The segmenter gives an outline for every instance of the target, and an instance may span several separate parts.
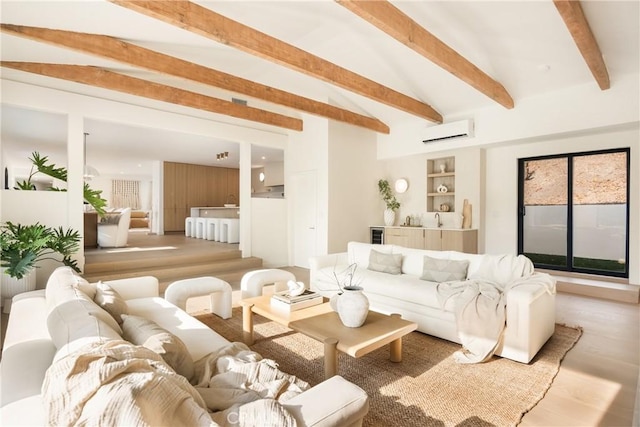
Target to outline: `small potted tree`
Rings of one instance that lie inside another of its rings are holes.
[[[9,309],[11,298],[19,293],[35,289],[36,279],[35,269],[39,261],[48,259],[58,261],[80,273],[76,260],[71,258],[79,249],[80,236],[77,231],[70,229],[65,230],[61,227],[56,228],[48,227],[39,223],[28,225],[15,224],[10,221],[0,226],[0,247],[1,291],[6,313]]]
[[[378,181],[378,186],[379,192],[386,206],[384,213],[384,219],[385,225],[390,226],[394,225],[395,219],[395,211],[400,207],[400,203],[396,199],[391,189],[389,182],[382,179]]]

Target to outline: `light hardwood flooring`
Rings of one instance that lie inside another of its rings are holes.
[[[583,334],[577,344],[566,356],[550,389],[541,401],[523,419],[521,426],[639,426],[640,420],[638,413],[638,390],[640,358],[640,305],[598,299],[591,297],[562,293],[558,293],[556,301],[556,322],[583,328]],[[239,283],[245,271],[229,274],[227,281],[233,285],[235,304],[240,300]],[[208,309],[208,297],[190,299],[186,310],[193,312]],[[205,243],[196,239],[186,240],[179,236],[170,236],[167,245],[201,245]],[[309,270],[296,267],[285,267],[296,275],[297,280],[309,283]],[[2,314],[2,338],[8,316]],[[229,247],[219,246],[220,251]],[[149,251],[140,251],[146,255]]]
[[[640,305],[599,299],[586,296],[558,293],[556,300],[556,318],[558,323],[582,327],[583,333],[575,347],[568,352],[550,389],[541,401],[522,418],[521,426],[617,426],[639,426],[640,395],[638,391],[640,370]],[[192,299],[187,306],[187,311],[194,312],[208,309],[208,297]],[[292,271],[298,280],[309,283],[309,272],[305,269],[293,267],[285,269]],[[240,300],[239,291],[234,291],[234,305]]]

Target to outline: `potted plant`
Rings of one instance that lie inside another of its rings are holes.
[[[391,189],[389,182],[382,179],[378,181],[378,186],[379,192],[386,206],[384,213],[384,219],[385,225],[390,226],[394,225],[395,219],[395,211],[400,207],[400,203],[396,199]]]
[[[15,224],[11,222],[7,222],[0,227],[0,268],[2,266],[1,283],[2,298],[9,299],[19,293],[35,289],[35,276],[34,272],[37,262],[48,259],[55,260],[71,268],[77,272],[81,272],[76,261],[70,257],[79,250],[80,235],[77,231],[70,229],[65,230],[61,227],[56,228],[48,227],[39,223],[28,225]],[[5,312],[8,307],[5,303]]]
[[[35,188],[32,182],[33,176],[37,173],[42,173],[58,180],[67,182],[67,169],[63,167],[56,167],[55,164],[49,163],[48,156],[42,156],[37,152],[33,152],[29,159],[32,163],[32,167],[29,175],[27,179],[21,182],[17,182],[15,189],[22,190],[32,190]],[[83,196],[86,203],[90,204],[101,217],[105,215],[106,200],[101,197],[101,191],[91,189],[87,182],[84,182]],[[66,189],[52,187],[50,191],[66,191]]]

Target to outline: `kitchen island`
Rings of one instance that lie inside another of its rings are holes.
[[[230,207],[190,207],[190,217],[220,218],[239,218],[240,212],[240,208],[237,206]]]

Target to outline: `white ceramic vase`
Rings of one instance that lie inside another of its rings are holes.
[[[384,214],[384,222],[386,226],[393,226],[395,222],[395,216],[396,214],[394,210],[390,209],[385,209]]]
[[[363,293],[363,288],[358,286],[348,286],[343,288],[343,293],[334,295],[330,301],[332,309],[337,312],[342,323],[347,327],[356,328],[363,325],[367,317],[369,309],[369,302],[367,298]]]
[[[21,279],[14,278],[5,273],[6,268],[0,268],[0,281],[1,285],[0,290],[0,300],[4,308],[4,313],[10,313],[12,298],[16,295],[24,292],[36,290],[36,273],[35,269],[31,269],[31,271]]]

